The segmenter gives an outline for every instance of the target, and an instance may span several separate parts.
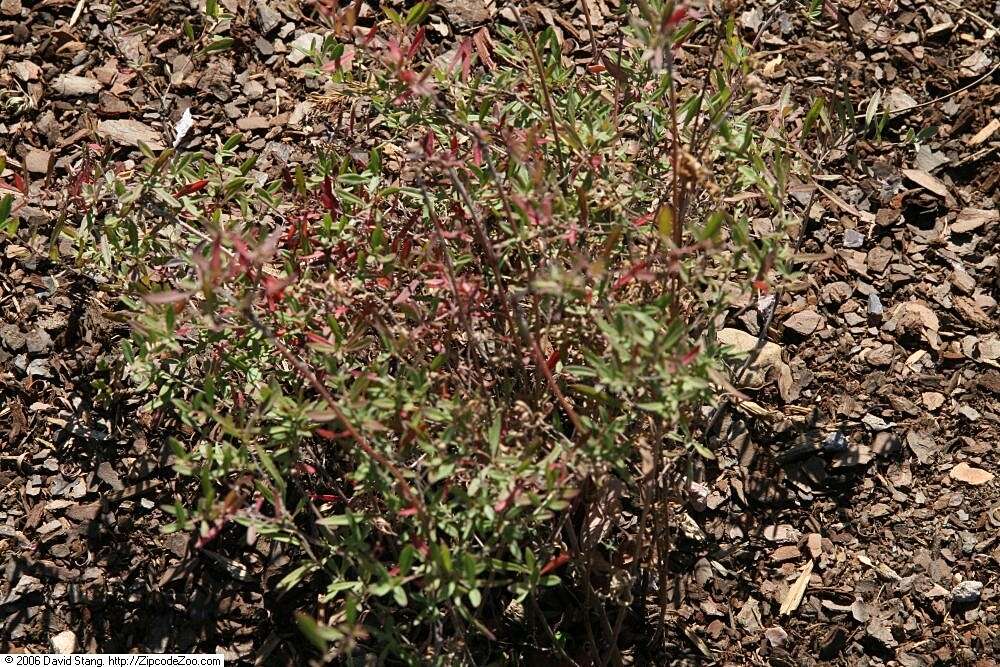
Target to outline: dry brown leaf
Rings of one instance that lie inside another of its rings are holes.
[[[743,379],[743,383],[748,386],[758,386],[763,385],[768,368],[773,368],[779,377],[786,373],[790,375],[791,371],[787,364],[782,360],[782,348],[774,342],[765,342],[755,362],[748,370]],[[757,343],[757,337],[747,332],[733,328],[725,328],[716,333],[719,343],[731,347],[739,354],[749,354],[755,347]]]

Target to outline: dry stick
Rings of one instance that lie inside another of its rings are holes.
[[[477,236],[496,279],[497,288],[506,313],[511,316],[517,329],[526,340],[529,349],[546,382],[572,423],[577,433],[582,434],[587,432],[577,414],[559,387],[547,365],[544,355],[537,340],[530,332],[517,304],[512,302],[500,269],[499,262],[492,244],[478,215],[473,201],[454,168],[448,168],[449,177],[469,211]]]
[[[565,651],[560,644],[547,620],[545,619],[544,614],[538,603],[533,591],[529,596],[535,616],[540,619],[543,628],[556,651],[559,655],[566,663],[575,667],[580,667],[578,663],[571,658]]]
[[[469,338],[469,343],[485,360],[487,356],[478,339],[474,334],[466,302],[461,297],[459,290],[452,260],[444,238],[443,227],[436,213],[422,177],[418,175],[417,184],[435,229],[435,234],[439,243],[452,289],[466,333]]]
[[[737,385],[741,380],[744,374],[755,361],[761,352],[767,340],[767,336],[779,303],[785,292],[785,287],[783,284],[776,292],[764,321],[760,327],[755,345],[733,377],[733,384]],[[709,436],[718,424],[729,401],[728,396],[714,409],[712,415],[709,419],[704,431],[706,442]],[[796,240],[795,247],[796,253],[804,238],[804,231],[808,224],[812,205],[815,199],[817,190],[813,190],[804,212]]]
[[[762,350],[767,339],[768,331],[776,312],[777,306],[784,294],[785,289],[783,285],[777,290],[764,322],[759,331],[755,345],[734,376],[734,384],[739,382],[745,373],[756,360]],[[714,408],[704,430],[704,439],[707,446],[711,433],[718,425],[729,402],[728,396]],[[801,246],[810,217],[810,212],[818,190],[813,189],[803,213],[801,223],[794,245],[796,253]],[[826,152],[818,155],[813,165],[813,171],[818,168],[829,152],[829,146]],[[835,80],[840,80],[842,70],[838,66],[835,76]],[[706,134],[706,143],[702,150],[707,150],[708,143]],[[759,31],[757,37],[759,38],[763,31]],[[739,311],[743,313],[748,306]]]
[[[706,116],[704,124],[700,115],[696,129],[692,139],[691,144],[699,162],[703,162],[710,143],[712,132],[719,127],[726,114],[720,114],[719,121],[709,124]],[[769,19],[760,26],[749,48],[751,51],[756,49],[765,31],[777,18],[779,12],[773,11]],[[716,42],[710,55],[709,66],[713,63],[721,45],[722,31],[718,29]],[[731,90],[738,84],[742,82],[746,75],[743,70],[738,70],[735,77],[728,83]],[[706,76],[700,96],[699,109],[701,105],[710,77]],[[685,195],[682,205],[682,216],[686,211],[690,198]],[[721,15],[722,22],[726,22],[726,15]],[[783,1],[776,9],[784,6]]]
[[[679,247],[683,239],[683,224],[680,218],[681,212],[680,191],[682,186],[679,171],[680,160],[679,131],[677,116],[677,102],[676,83],[674,75],[672,50],[668,49],[668,65],[667,69],[670,80],[669,102],[670,106],[671,140],[671,208],[672,240],[675,247]],[[673,275],[671,282],[671,314],[674,319],[678,316],[680,307],[680,271]],[[657,211],[657,219],[661,213],[663,203]]]
[[[600,613],[601,626],[605,637],[613,651],[607,656],[609,660],[612,654],[616,655],[620,663],[621,657],[617,647],[616,635],[613,629],[603,604],[598,603],[596,607]],[[588,557],[585,561],[585,574],[584,578],[587,612],[594,606],[593,602],[596,596],[590,577],[590,560]],[[578,554],[583,554],[582,543],[577,534],[572,521],[565,523],[567,529],[571,548]],[[585,615],[585,627],[588,637],[596,652],[595,659],[600,659],[600,650],[595,639],[589,615]]]
[[[739,383],[744,374],[756,360],[763,348],[778,305],[785,292],[785,288],[783,284],[776,292],[764,322],[760,328],[755,345],[734,376],[734,384]],[[802,215],[802,220],[795,239],[794,248],[795,253],[800,249],[805,236],[805,230],[809,222],[811,209],[819,189],[813,189]],[[728,397],[714,408],[713,412],[707,423],[704,433],[706,444],[711,433],[716,427],[729,403]],[[814,173],[832,149],[833,145],[847,138],[848,133],[837,138],[836,142],[832,139],[824,152],[817,156],[812,168]],[[843,71],[838,67],[835,77],[839,80]],[[858,134],[854,132],[852,136]]]
[[[596,656],[600,656],[600,648],[597,643],[589,613],[593,606],[593,589],[590,578],[591,576],[591,560],[589,551],[584,555],[583,577],[585,584],[585,604],[584,625],[588,640]],[[602,605],[600,609],[606,615]]]
[[[670,106],[671,137],[671,158],[672,178],[671,182],[672,238],[675,248],[682,244],[683,232],[682,222],[679,218],[680,212],[680,191],[682,184],[679,172],[680,160],[680,148],[679,143],[680,139],[677,115],[677,95],[672,50],[668,59],[668,73],[670,80],[669,102]]]
[[[946,94],[928,101],[890,111],[888,116],[895,116],[942,102],[960,93],[975,87],[993,76],[1000,68],[1000,62],[990,70],[990,71],[968,84]],[[858,114],[853,117],[856,119],[862,119],[866,118],[867,114]]]
[[[633,579],[637,576],[640,565],[644,556],[644,541],[646,525],[650,515],[650,508],[656,500],[647,495],[646,502],[641,502],[642,510],[637,527],[635,548],[632,555],[632,575]],[[613,656],[617,658],[618,666],[622,663],[620,652],[617,646],[617,641],[623,626],[626,610],[626,606],[621,606],[618,611],[612,636],[612,650],[605,659],[603,665],[607,666]],[[642,492],[646,485],[640,484],[640,501]],[[653,478],[651,486],[655,486],[657,480]],[[662,587],[664,582],[659,582]]]
[[[523,328],[527,342],[532,351],[536,361],[545,377],[548,387],[556,396],[562,406],[572,420],[576,413],[568,404],[544,360],[544,356],[534,334],[528,326],[519,310],[519,306],[514,302],[515,314],[519,326],[519,330]],[[475,133],[474,138],[482,153],[492,180],[496,187],[509,223],[514,226],[514,216],[508,193],[501,181],[500,176],[492,158],[492,151],[479,134]],[[530,293],[534,273],[534,268],[529,268],[528,289]],[[584,433],[578,421],[573,421],[578,433]]]
[[[672,552],[672,543],[669,530],[672,523],[671,506],[668,499],[664,504],[666,508],[666,517],[661,517],[661,512],[653,511],[653,524],[652,545],[657,551],[659,566],[659,582],[660,614],[657,633],[661,631],[665,623],[668,601],[668,590],[666,582],[669,571],[669,557]],[[655,445],[654,458],[655,483],[653,487],[654,501],[663,501],[663,490],[662,486],[666,481],[664,465],[663,442],[665,438],[664,433],[656,432],[654,438]],[[660,539],[661,534],[665,537],[664,544],[661,548]],[[663,527],[665,518],[666,529]]]
[[[538,72],[541,90],[553,134],[560,173],[560,186],[565,188],[564,180],[566,176],[566,171],[562,153],[561,142],[555,115],[548,87],[545,69],[533,39],[522,19],[519,11],[515,8],[514,13],[521,29],[524,33],[530,47],[533,60]]]
[[[591,44],[592,52],[592,62],[596,62],[598,58],[598,46],[596,40],[595,33],[589,8],[586,0],[581,0],[580,5],[584,14],[588,30],[589,40]]]
[[[428,539],[431,535],[426,509],[422,501],[414,491],[400,469],[384,455],[376,450],[350,422],[336,400],[325,386],[316,376],[306,363],[294,356],[291,352],[264,323],[260,321],[249,306],[243,310],[247,320],[262,333],[283,358],[319,393],[349,435],[367,456],[385,468],[396,481],[402,496],[417,511]]]
[[[698,96],[698,103],[697,107],[698,113],[695,120],[695,127],[692,133],[691,140],[691,145],[700,157],[704,151],[697,148],[702,140],[701,133],[707,129],[708,123],[709,115],[701,113],[707,91],[711,78],[710,74],[713,64],[721,46],[722,36],[722,29],[717,29],[715,39],[709,55],[706,74],[701,86]],[[706,133],[705,137],[706,141],[712,136]]]
[[[474,138],[482,153],[484,162],[487,166],[491,179],[496,187],[499,194],[506,218],[512,229],[517,227],[510,199],[508,193],[503,184],[498,171],[492,158],[492,151],[484,140],[477,133]],[[518,248],[524,256],[523,259],[525,265],[531,267],[531,258],[519,243]],[[533,280],[534,270],[532,266],[529,273],[529,284]]]
[[[513,318],[512,327],[525,341],[550,390],[555,396],[572,423],[577,434],[586,432],[580,419],[554,379],[538,342],[525,322],[518,305],[512,302],[500,270],[498,258],[482,223],[478,216],[473,202],[454,167],[448,167],[448,176],[468,209],[476,230],[478,240],[481,244],[496,278],[497,289],[505,310],[505,316]],[[498,174],[489,159],[490,150],[480,131],[459,119],[452,118],[453,122],[471,135],[489,164],[491,176],[495,182],[501,195],[508,220],[513,224],[513,214],[505,191],[500,183]],[[529,35],[529,40],[542,83],[544,97],[548,110],[563,179],[565,174],[562,158],[561,145],[549,94],[540,58]],[[435,96],[430,99],[439,111],[449,117],[450,113],[441,100]],[[519,13],[514,9],[522,28],[528,34]],[[560,186],[565,187],[561,179]]]
[[[616,60],[617,71],[614,73],[615,85],[613,115],[613,127],[619,128],[619,118],[621,102],[621,78],[621,68],[624,34],[619,25],[617,52],[617,62]]]
[[[1000,32],[1000,30],[994,24],[975,13],[963,7],[952,0],[942,0],[947,4],[960,11],[968,17],[979,23],[983,26],[994,31],[993,39],[995,39]]]

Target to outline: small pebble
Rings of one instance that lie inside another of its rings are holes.
[[[974,604],[979,603],[984,585],[981,581],[966,580],[954,587],[951,592],[952,602],[958,604]]]
[[[882,315],[884,308],[882,303],[877,293],[873,291],[869,294],[868,305],[868,310],[869,314],[875,316]]]
[[[854,229],[846,229],[844,233],[843,244],[845,248],[860,248],[864,243],[865,239],[864,235]]]
[[[54,650],[57,654],[64,655],[68,655],[75,652],[77,644],[77,639],[74,633],[70,630],[66,630],[51,637],[51,643]]]

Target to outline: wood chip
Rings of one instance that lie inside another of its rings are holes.
[[[803,567],[799,577],[789,589],[782,603],[779,614],[783,615],[788,615],[795,611],[800,605],[809,583],[813,568],[813,561],[809,559]]]
[[[51,639],[51,645],[56,654],[65,655],[73,654],[76,650],[77,644],[77,637],[71,630],[67,630],[54,635]]]
[[[994,479],[994,474],[982,469],[969,466],[966,462],[960,462],[949,472],[949,476],[954,480],[975,486],[986,484]]]
[[[1000,213],[995,209],[990,210],[974,208],[964,208],[958,215],[956,220],[951,226],[951,231],[959,233],[966,233],[986,225],[995,223],[1000,217]]]
[[[824,320],[822,316],[814,310],[808,309],[794,314],[784,321],[784,326],[793,330],[802,335],[809,335],[816,331]]]
[[[913,181],[922,187],[943,198],[949,198],[950,194],[945,184],[934,176],[924,171],[912,169],[904,169],[902,172],[904,176]]]
[[[1000,127],[1000,119],[994,118],[983,128],[969,139],[967,140],[967,144],[971,146],[979,145],[989,139]]]
[[[923,404],[930,410],[936,410],[944,404],[945,400],[945,396],[938,392],[923,392],[921,396]]]
[[[935,332],[940,330],[939,318],[933,310],[925,304],[915,301],[909,301],[897,305],[892,312],[892,320],[896,321],[897,328],[908,329],[928,329]]]
[[[96,133],[103,138],[112,140],[116,143],[128,146],[138,146],[139,142],[145,143],[151,150],[161,150],[166,147],[161,141],[159,132],[139,121],[131,119],[123,119],[119,120],[107,120],[99,122]]]
[[[70,519],[76,521],[92,521],[100,514],[101,508],[100,501],[87,504],[78,504],[68,508],[64,515]]]
[[[57,94],[70,97],[95,94],[102,89],[102,85],[98,80],[86,77],[63,74],[56,78],[51,84],[52,88]]]
[[[898,87],[894,87],[886,97],[886,104],[890,112],[897,112],[915,107],[918,105],[917,101],[902,89]]]
[[[786,545],[776,548],[772,554],[772,559],[776,562],[782,562],[792,560],[796,560],[801,557],[801,553],[798,547],[794,545]]]
[[[52,155],[49,152],[37,149],[31,149],[24,158],[25,165],[29,172],[40,174],[47,174],[49,170],[49,166]]]

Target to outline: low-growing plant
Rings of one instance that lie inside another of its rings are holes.
[[[341,131],[313,165],[288,165],[274,181],[257,171],[253,157],[238,163],[240,136],[219,141],[214,152],[148,151],[140,169],[124,174],[95,151],[79,176],[81,224],[61,230],[78,241],[80,265],[99,266],[136,314],[135,335],[125,349],[126,378],[149,397],[147,409],[181,424],[173,441],[176,470],[201,480],[201,499],[169,506],[176,530],[195,530],[204,549],[233,525],[245,526],[252,539],[284,543],[296,561],[275,586],[302,592],[298,624],[324,656],[438,664],[511,661],[535,648],[591,662],[622,662],[624,622],[663,632],[672,553],[699,531],[683,509],[693,471],[715,455],[703,444],[704,408],[733,390],[724,373],[729,355],[714,334],[730,307],[748,306],[786,271],[786,230],[801,222],[785,209],[794,175],[809,173],[805,134],[823,124],[819,107],[803,117],[785,96],[769,109],[752,109],[751,54],[729,17],[695,17],[673,2],[650,1],[623,19],[622,40],[581,66],[568,59],[553,29],[480,31],[440,56],[420,25],[426,2],[367,31],[356,30],[350,8],[332,16],[333,36],[313,53],[315,72],[329,83],[311,105]],[[679,59],[695,59],[683,44],[698,40],[705,77],[682,79]]]

